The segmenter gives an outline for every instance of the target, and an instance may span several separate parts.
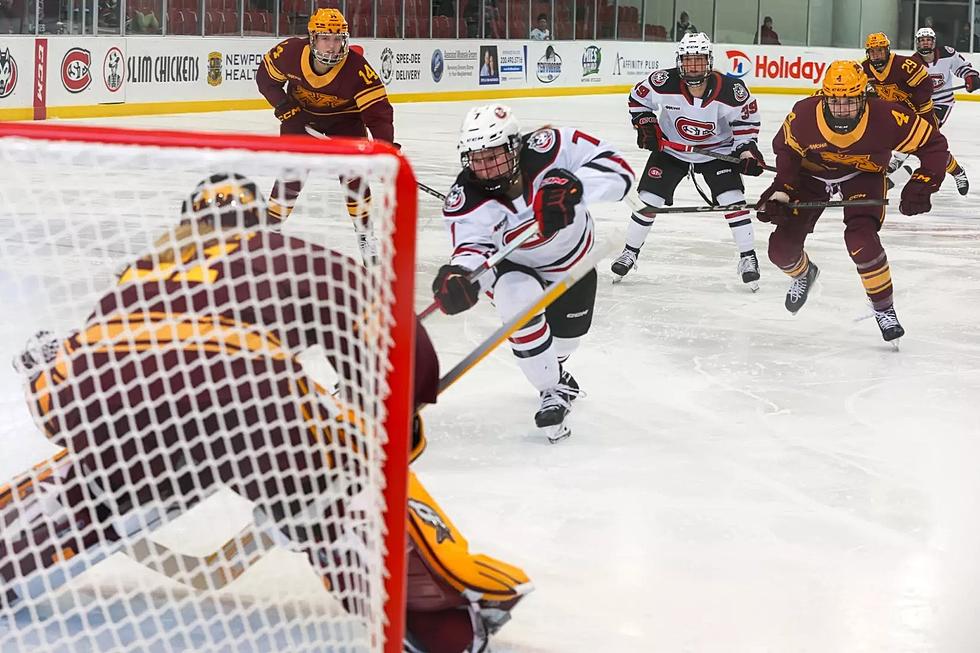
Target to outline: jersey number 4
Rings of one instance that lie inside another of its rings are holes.
[[[903,113],[896,110],[892,110],[891,113],[899,126],[901,126],[909,122],[910,118],[908,115]]]

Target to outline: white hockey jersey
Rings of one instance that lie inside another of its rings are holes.
[[[512,201],[498,195],[489,195],[471,181],[469,171],[463,170],[445,199],[443,214],[451,237],[453,250],[450,263],[474,270],[502,247],[527,229],[536,229],[533,207],[533,199],[546,172],[554,168],[562,168],[575,174],[583,184],[583,200],[578,206],[574,222],[548,238],[532,238],[508,257],[508,261],[534,269],[546,281],[555,281],[591,250],[595,239],[594,223],[587,206],[594,201],[622,201],[634,182],[636,175],[615,147],[580,130],[544,128],[525,136],[520,158],[521,173],[524,183],[524,195]],[[489,272],[479,277],[482,290],[491,289],[496,276]]]
[[[969,74],[979,74],[966,59],[954,49],[948,46],[941,46],[934,49],[934,60],[930,63],[925,61],[920,54],[916,53],[911,57],[925,66],[932,82],[933,92],[932,100],[935,105],[951,106],[955,101],[952,89],[954,76],[962,78]]]
[[[651,111],[658,114],[658,119],[664,138],[671,142],[708,149],[721,154],[729,154],[748,142],[757,142],[760,129],[760,120],[757,103],[743,83],[736,79],[713,72],[709,77],[703,98],[692,97],[677,67],[654,72],[634,86],[629,97],[629,110],[632,115]],[[712,159],[706,155],[669,149],[670,154],[681,160],[692,163],[701,163]]]

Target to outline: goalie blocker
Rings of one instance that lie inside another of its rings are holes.
[[[358,472],[367,464],[371,432],[357,396],[372,385],[359,362],[369,360],[370,323],[349,324],[361,311],[355,294],[348,291],[354,262],[337,252],[257,228],[267,212],[254,183],[238,176],[217,175],[201,183],[183,207],[181,224],[158,240],[154,250],[130,265],[94,308],[85,325],[55,346],[44,336],[22,355],[17,365],[27,378],[29,406],[44,434],[66,449],[46,464],[0,491],[0,521],[6,528],[0,543],[0,572],[8,605],[19,600],[33,577],[95,547],[112,547],[133,533],[133,519],[149,505],[178,505],[185,511],[223,485],[254,502],[292,546],[305,553],[326,587],[351,614],[367,614],[367,570],[356,545],[363,535],[342,520],[362,492]],[[531,586],[523,571],[487,556],[469,554],[467,542],[415,477],[411,475],[408,520],[410,539],[407,646],[430,653],[480,651]],[[417,325],[415,405],[436,402],[439,363],[424,329]],[[318,344],[340,377],[333,397],[307,377],[295,354]],[[416,416],[412,460],[425,448],[421,420]],[[306,329],[281,327],[303,315]],[[152,529],[156,523],[137,517],[137,528]]]

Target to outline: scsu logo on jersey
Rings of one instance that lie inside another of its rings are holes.
[[[945,81],[944,75],[940,74],[936,74],[934,75],[930,75],[931,82],[934,90],[938,90],[944,85]]]
[[[704,141],[709,139],[715,135],[715,124],[711,122],[700,121],[685,117],[679,117],[675,122],[675,127],[678,133],[688,140],[695,141]]]
[[[726,56],[728,57],[731,70],[725,74],[730,77],[739,78],[746,76],[751,70],[752,63],[749,57],[743,52],[739,50],[726,50]]]
[[[465,202],[465,195],[462,188],[455,184],[445,198],[444,209],[447,212],[453,212],[461,208]]]
[[[532,134],[528,141],[528,147],[533,150],[540,153],[546,153],[555,145],[555,133],[550,129],[542,129]]]

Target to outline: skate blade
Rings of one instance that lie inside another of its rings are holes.
[[[753,293],[757,292],[759,290],[760,286],[758,281],[752,281],[745,284]]]
[[[568,438],[571,434],[570,428],[564,423],[547,427],[541,427],[542,431],[548,439],[549,443],[554,444],[560,441]]]
[[[625,277],[626,276],[621,276],[614,273],[613,272],[614,277],[612,281],[613,284],[617,284],[621,282]]]
[[[887,342],[891,345],[893,351],[897,351],[896,352],[900,351],[900,348],[899,343],[901,339],[901,337],[900,337]]]

